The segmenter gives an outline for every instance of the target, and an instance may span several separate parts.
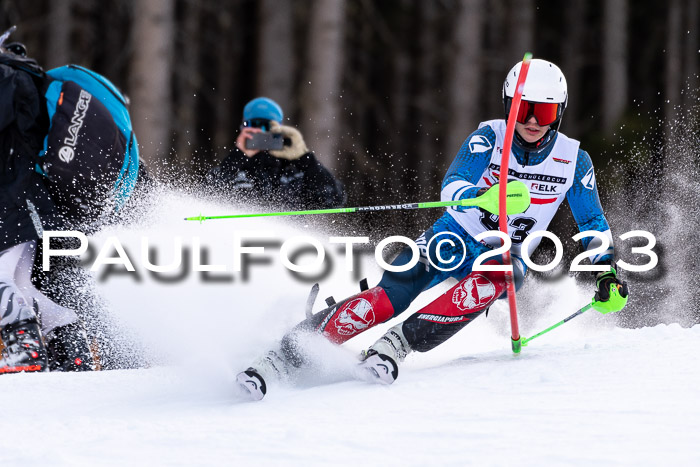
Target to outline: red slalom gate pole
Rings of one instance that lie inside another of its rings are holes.
[[[524,86],[532,57],[532,53],[526,53],[520,70],[509,113],[501,162],[499,190],[499,230],[508,236],[508,220],[506,212],[506,187],[508,180],[509,161],[515,128],[516,118],[521,101]],[[505,266],[511,267],[510,271],[505,272],[507,291],[511,322],[511,341],[513,353],[519,354],[522,346],[518,323],[517,306],[510,251],[506,250],[503,256]]]

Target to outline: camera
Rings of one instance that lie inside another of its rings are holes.
[[[260,132],[252,134],[252,138],[246,139],[245,144],[246,149],[269,150],[279,150],[283,149],[284,143],[284,136],[278,133]]]

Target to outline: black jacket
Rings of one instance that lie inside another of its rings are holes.
[[[0,251],[17,244],[42,237],[42,230],[78,230],[88,234],[113,217],[107,215],[116,180],[124,163],[126,141],[108,110],[98,99],[87,99],[83,116],[89,119],[89,124],[79,126],[69,156],[61,155],[64,138],[70,134],[70,125],[78,110],[78,96],[83,96],[83,89],[74,82],[66,81],[61,86],[60,97],[50,125],[45,92],[52,81],[33,60],[8,53],[0,53]],[[36,172],[37,165],[48,174],[47,178]],[[39,155],[47,142],[45,155]]]
[[[240,149],[235,148],[220,165],[211,170],[207,177],[207,184],[219,194],[239,202],[250,202],[270,206],[272,210],[276,210],[275,206],[285,209],[301,210],[330,208],[343,206],[346,200],[343,186],[316,158],[312,151],[295,160],[278,159],[264,150],[249,159]]]
[[[43,140],[48,131],[48,117],[44,100],[35,77],[29,73],[0,63],[0,251],[17,244],[38,238],[43,227],[49,229],[59,227],[54,216],[55,208],[41,177],[34,169],[39,152],[43,146]]]

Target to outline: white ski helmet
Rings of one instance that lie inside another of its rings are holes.
[[[520,108],[516,118],[518,122],[525,123],[533,114],[541,126],[550,126],[549,130],[539,141],[532,143],[525,142],[516,131],[514,140],[515,144],[525,151],[532,152],[539,152],[552,143],[561,123],[561,118],[567,105],[568,97],[566,80],[561,70],[554,64],[548,61],[540,59],[532,59],[524,86]],[[518,77],[523,63],[519,61],[509,72],[504,82],[502,94],[506,119],[509,115],[512,99],[514,95]]]

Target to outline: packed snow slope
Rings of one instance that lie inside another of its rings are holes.
[[[391,386],[372,385],[352,378],[356,352],[372,343],[392,322],[375,328],[340,348],[316,339],[309,343],[319,361],[294,383],[272,385],[262,402],[247,402],[232,385],[233,377],[302,317],[309,284],[294,278],[279,263],[278,250],[270,248],[270,263],[253,265],[246,280],[232,270],[230,241],[236,231],[272,229],[279,239],[312,234],[327,244],[328,234],[309,227],[270,221],[183,223],[182,217],[199,214],[201,207],[184,198],[172,197],[150,224],[100,233],[96,245],[115,235],[132,257],[137,274],[112,275],[99,282],[99,291],[109,305],[110,313],[139,338],[153,364],[150,368],[74,374],[58,373],[9,375],[0,378],[0,392],[5,402],[1,419],[0,466],[202,465],[524,465],[528,466],[653,465],[700,465],[700,405],[697,398],[700,376],[694,356],[700,336],[700,326],[661,325],[642,329],[619,329],[610,318],[590,311],[530,343],[519,356],[511,355],[507,309],[501,302],[438,349],[424,354],[411,354],[401,367],[398,380]],[[554,283],[540,282],[533,275],[519,294],[522,332],[526,337],[565,317],[590,299],[591,290],[582,289],[569,279]],[[207,264],[227,265],[228,271],[211,273],[219,282],[191,273],[168,283],[145,271],[139,252],[144,234],[158,249],[159,265],[171,261],[175,234],[191,247],[197,235],[208,250]],[[338,300],[357,291],[355,280],[344,269],[341,254],[329,247],[335,266],[321,281],[321,297],[333,294]],[[380,273],[370,258],[363,263],[371,284],[376,283]],[[407,313],[417,310],[445,288],[426,292]]]
[[[243,402],[234,392],[228,367],[210,367],[206,372],[179,367],[108,371],[89,374],[34,374],[3,377],[0,385],[4,400],[0,449],[3,466],[92,465],[476,465],[641,465],[699,465],[700,410],[696,393],[700,378],[693,356],[700,336],[700,326],[685,330],[675,325],[636,330],[562,331],[558,338],[531,344],[519,357],[510,356],[506,338],[494,335],[482,321],[458,337],[459,344],[407,360],[395,385],[387,387],[352,381],[307,386],[273,387],[261,403]]]

